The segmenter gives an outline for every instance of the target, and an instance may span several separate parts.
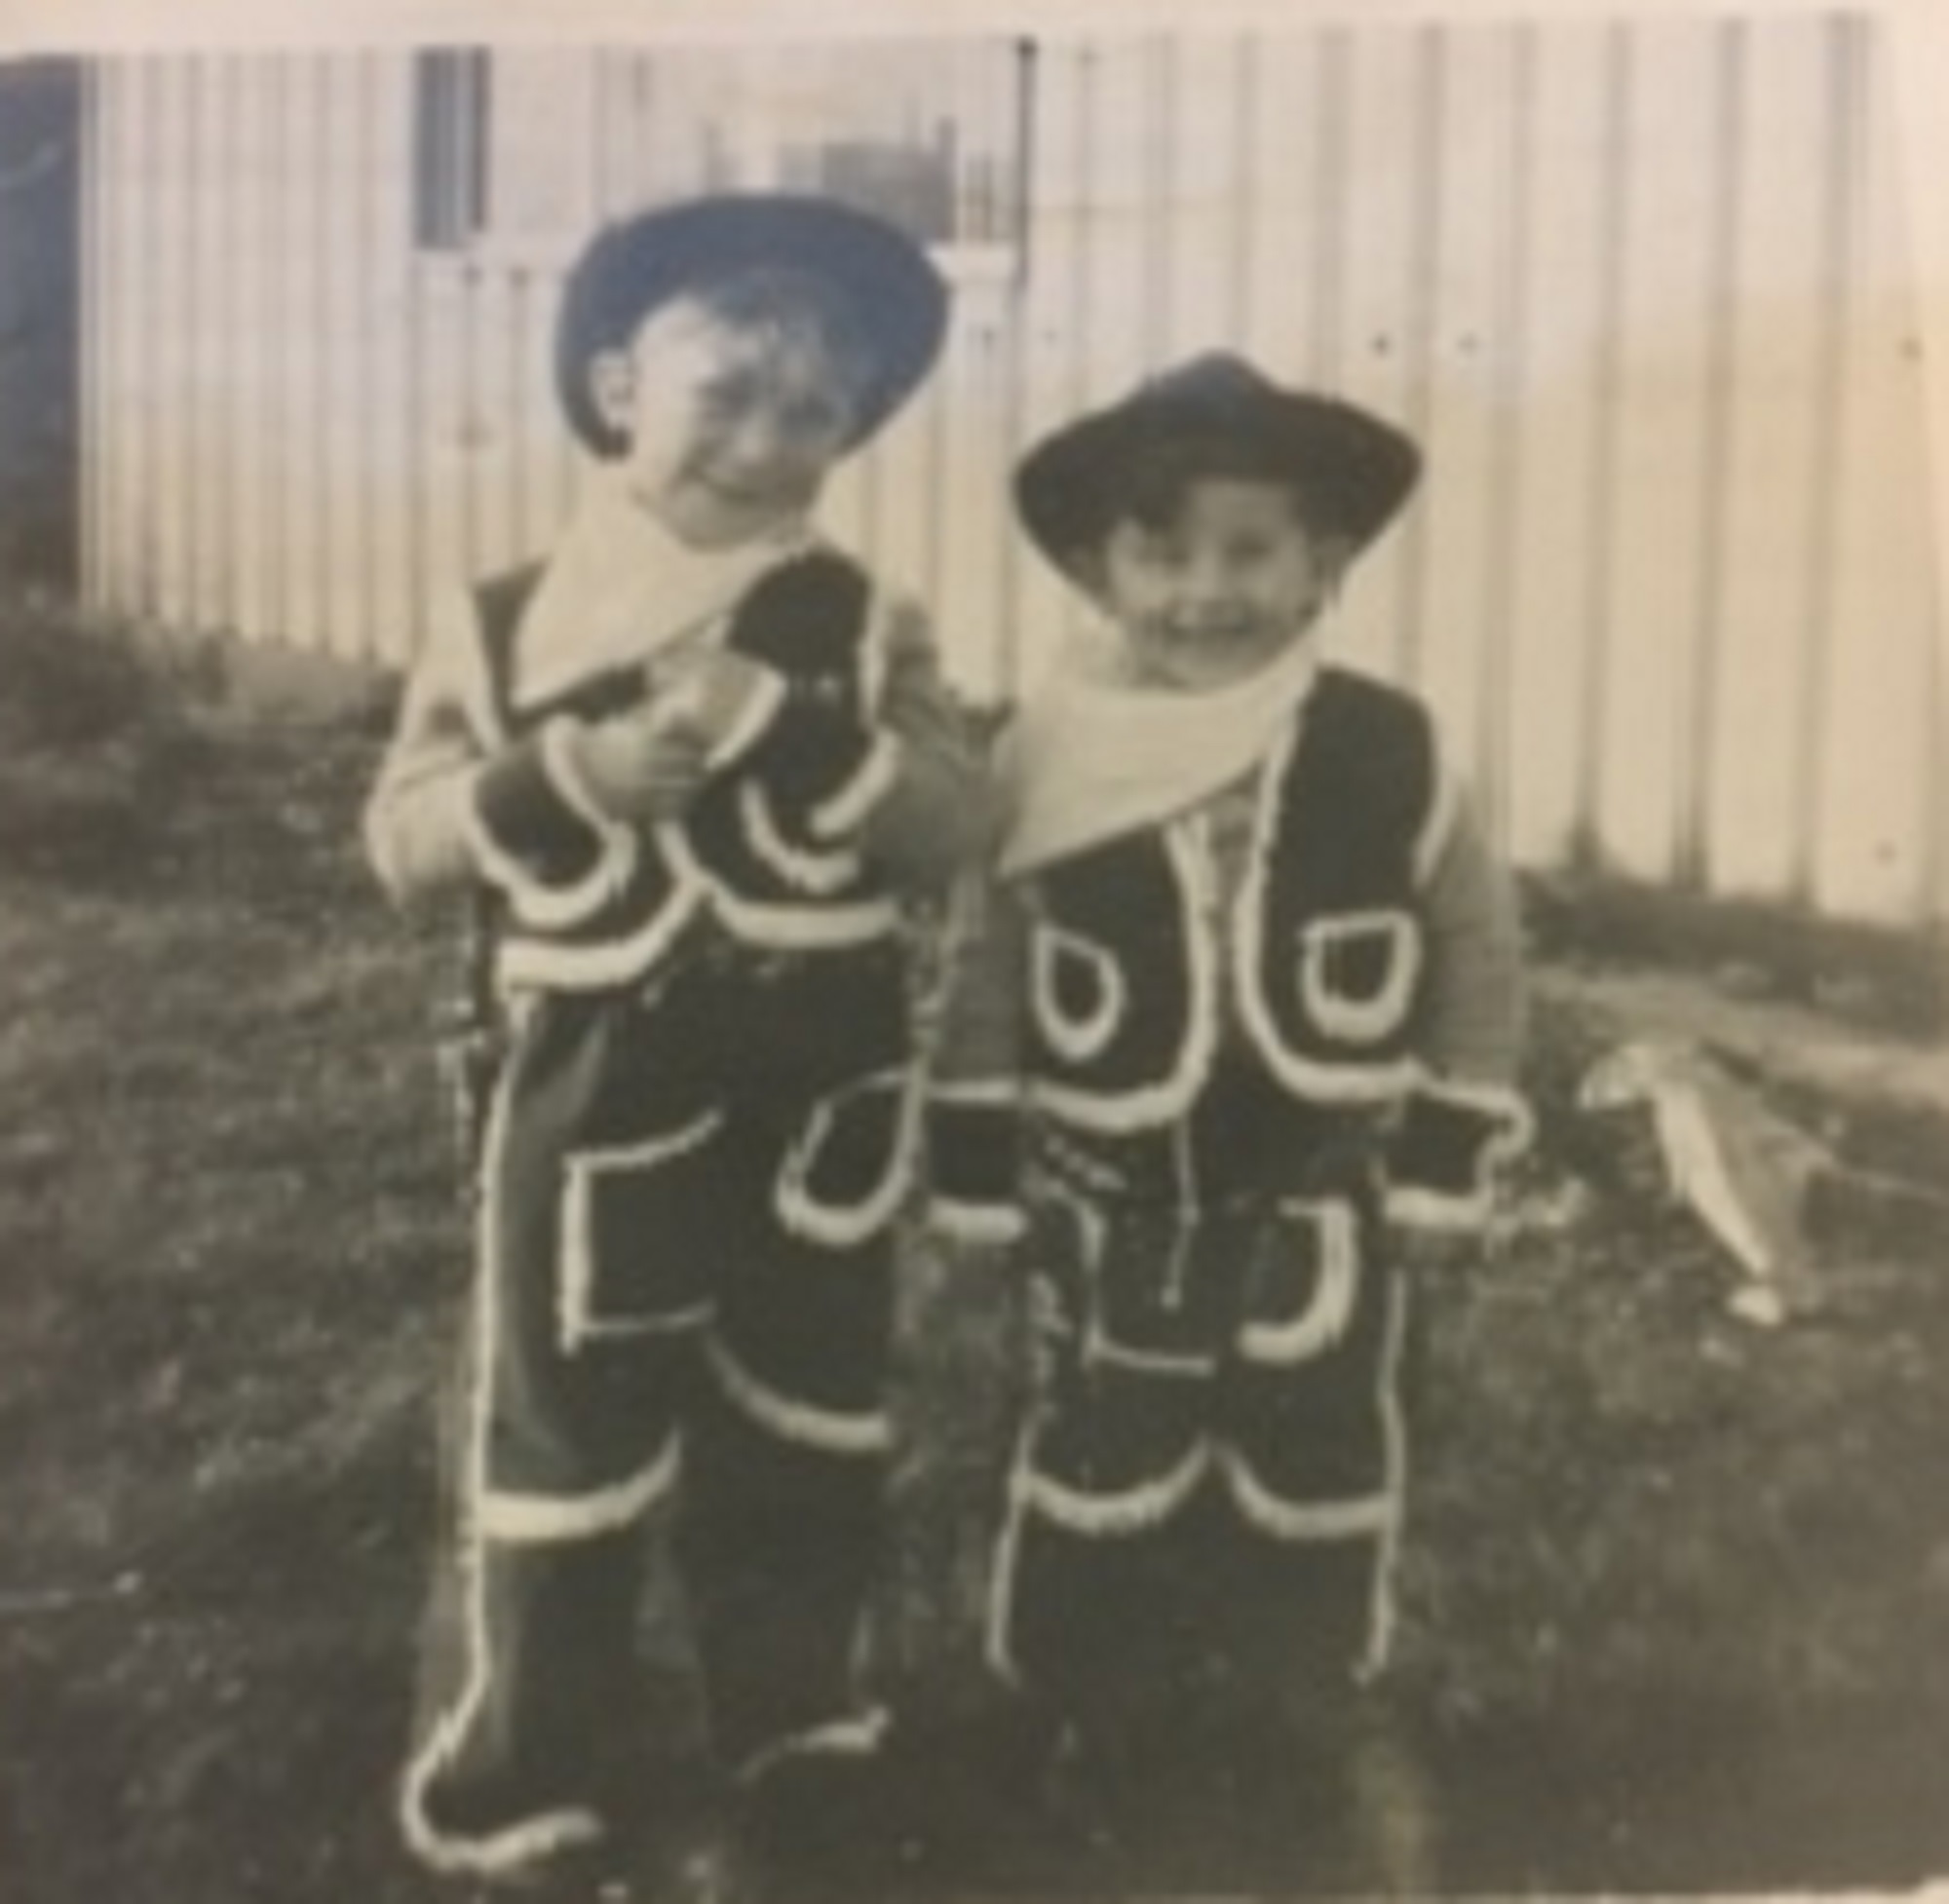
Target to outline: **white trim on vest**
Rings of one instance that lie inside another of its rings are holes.
[[[1013,1492],[1026,1508],[1066,1531],[1089,1538],[1108,1538],[1138,1533],[1158,1527],[1191,1501],[1210,1466],[1211,1448],[1201,1438],[1169,1468],[1157,1477],[1113,1491],[1085,1490],[1036,1469],[1031,1459],[1022,1463],[1013,1479]]]
[[[779,1170],[774,1199],[776,1213],[786,1231],[831,1249],[857,1248],[885,1230],[898,1215],[913,1180],[920,1131],[920,1099],[903,1067],[877,1072],[825,1096],[814,1106],[805,1131],[789,1148]],[[808,1194],[807,1179],[822,1148],[850,1099],[889,1091],[895,1096],[893,1140],[886,1169],[879,1182],[855,1205],[841,1206],[819,1202]]]
[[[1407,1019],[1424,962],[1423,948],[1414,918],[1402,907],[1383,907],[1326,914],[1310,919],[1301,930],[1299,978],[1306,1013],[1326,1034],[1353,1041],[1378,1040],[1401,1028]],[[1390,935],[1390,963],[1386,978],[1372,998],[1353,999],[1331,990],[1327,982],[1327,970],[1337,943],[1364,934],[1385,932]]]
[[[1226,1445],[1218,1450],[1218,1463],[1237,1509],[1255,1529],[1277,1540],[1291,1542],[1324,1541],[1370,1537],[1384,1534],[1396,1516],[1398,1503],[1387,1485],[1374,1494],[1334,1501],[1292,1501],[1278,1494],[1258,1476],[1239,1450]]]
[[[635,1474],[603,1488],[562,1498],[490,1489],[476,1504],[482,1539],[513,1544],[537,1544],[578,1542],[627,1528],[640,1519],[674,1487],[681,1465],[681,1439],[674,1432],[653,1461]]]
[[[672,885],[660,905],[645,921],[625,934],[576,943],[507,933],[496,949],[496,976],[505,985],[571,989],[597,989],[629,981],[652,970],[698,912],[708,892],[678,825],[665,822],[655,830]]]
[[[483,765],[474,772],[459,810],[468,847],[482,875],[506,894],[517,920],[539,930],[559,930],[584,922],[624,890],[636,865],[636,840],[631,830],[609,819],[596,805],[569,760],[567,720],[559,718],[543,726],[536,741],[541,770],[551,791],[592,832],[596,857],[590,871],[569,885],[552,885],[536,877],[495,833],[480,808],[480,787],[491,767]]]
[[[761,1379],[732,1353],[719,1335],[710,1338],[707,1358],[725,1395],[754,1422],[787,1442],[832,1454],[857,1457],[878,1456],[891,1450],[893,1442],[892,1423],[885,1411],[858,1414],[834,1410],[788,1396]]]
[[[399,1796],[399,1821],[409,1847],[429,1867],[445,1873],[495,1876],[572,1847],[600,1842],[605,1832],[599,1817],[583,1807],[541,1811],[514,1825],[475,1838],[438,1832],[425,1815],[427,1782],[456,1758],[486,1702],[495,1665],[487,1628],[486,1569],[480,1562],[492,1398],[493,1349],[498,1333],[498,1167],[508,1137],[509,1074],[504,1072],[490,1107],[478,1166],[481,1215],[478,1234],[475,1303],[476,1353],[462,1478],[461,1570],[466,1582],[463,1627],[466,1655],[465,1678],[458,1695],[431,1726],[421,1750],[408,1762]]]
[[[1412,878],[1417,891],[1426,886],[1452,835],[1461,806],[1461,786],[1456,777],[1437,756],[1434,765],[1434,785],[1429,811],[1414,842],[1411,858]]]
[[[1180,820],[1164,830],[1166,859],[1177,883],[1187,954],[1186,1029],[1174,1072],[1163,1080],[1126,1091],[1103,1092],[1039,1078],[1030,1080],[1032,1102],[1057,1120],[1102,1133],[1118,1134],[1159,1127],[1183,1115],[1195,1100],[1209,1072],[1219,1042],[1218,971],[1215,951],[1201,896],[1211,873],[1196,830]]]
[[[761,1782],[778,1765],[806,1757],[869,1757],[880,1750],[893,1722],[888,1708],[876,1705],[862,1712],[816,1725],[768,1743],[738,1767],[733,1775],[734,1783],[747,1788]]]
[[[1044,919],[1035,919],[1029,929],[1029,984],[1038,1028],[1057,1055],[1071,1064],[1084,1063],[1099,1055],[1112,1039],[1128,1010],[1128,985],[1115,957],[1093,940]],[[1061,1007],[1055,967],[1065,958],[1085,965],[1102,993],[1095,1009],[1080,1017],[1071,1017]]]
[[[1265,952],[1265,906],[1272,856],[1283,809],[1286,783],[1303,726],[1294,721],[1267,758],[1261,770],[1247,863],[1235,899],[1232,944],[1234,988],[1239,1017],[1252,1044],[1280,1084],[1304,1101],[1368,1103],[1384,1101],[1406,1089],[1416,1075],[1416,1066],[1408,1059],[1368,1062],[1332,1062],[1309,1058],[1289,1049],[1280,1038],[1259,979]]]
[[[737,793],[739,820],[745,842],[756,858],[793,890],[818,897],[829,897],[859,878],[860,866],[858,855],[849,850],[830,851],[799,847],[784,836],[764,785],[752,778],[740,782]]]
[[[709,1314],[707,1304],[659,1314],[599,1315],[592,1307],[596,1274],[593,1229],[593,1187],[598,1176],[627,1174],[645,1175],[704,1146],[723,1124],[723,1111],[713,1106],[681,1127],[632,1144],[577,1150],[564,1158],[566,1180],[559,1208],[557,1314],[558,1339],[564,1351],[572,1353],[590,1340],[672,1332],[694,1325]]]
[[[1355,1210],[1344,1200],[1291,1200],[1281,1201],[1279,1218],[1302,1217],[1314,1226],[1318,1251],[1317,1278],[1311,1298],[1302,1312],[1282,1321],[1247,1317],[1237,1338],[1242,1356],[1264,1366],[1292,1367],[1325,1352],[1343,1338],[1354,1314],[1360,1281],[1358,1224]]]

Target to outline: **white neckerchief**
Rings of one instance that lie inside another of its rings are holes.
[[[605,470],[589,483],[546,567],[519,630],[512,668],[515,705],[532,706],[602,672],[642,662],[726,614],[762,573],[805,549],[812,537],[804,520],[793,519],[756,540],[720,550],[699,550],[683,542],[630,496],[619,476]]]
[[[1318,668],[1318,627],[1304,632],[1264,667],[1242,681],[1208,692],[1172,692],[1118,681],[1101,649],[1071,649],[1049,681],[1032,695],[1002,742],[998,765],[1013,814],[999,863],[1004,877],[1015,877],[1118,836],[1162,822],[1200,804],[1238,779],[1262,758],[1310,693]]]

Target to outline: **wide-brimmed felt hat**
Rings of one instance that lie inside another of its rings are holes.
[[[820,278],[854,311],[872,357],[871,378],[855,443],[882,425],[925,377],[939,351],[946,325],[948,294],[945,283],[920,245],[879,218],[830,200],[797,194],[723,194],[648,210],[604,228],[590,242],[567,278],[556,325],[554,365],[558,398],[573,431],[597,455],[615,455],[623,445],[594,403],[588,368],[598,352],[626,348],[646,316],[677,295],[750,268],[783,268]]]
[[[1315,532],[1342,537],[1356,553],[1383,530],[1412,492],[1423,460],[1414,442],[1394,426],[1350,402],[1277,385],[1239,356],[1213,352],[1160,373],[1118,401],[1058,430],[1034,447],[1017,466],[1013,489],[1020,519],[1042,552],[1066,573],[1098,544],[1131,500],[1131,484],[1160,454],[1208,451],[1214,467],[1291,484]]]

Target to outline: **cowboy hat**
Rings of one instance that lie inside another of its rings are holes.
[[[555,331],[554,368],[558,398],[576,437],[599,456],[614,456],[621,445],[590,389],[589,365],[598,353],[626,348],[650,312],[687,291],[750,269],[780,269],[808,274],[825,282],[853,311],[871,359],[871,375],[854,444],[864,439],[904,401],[932,366],[944,336],[948,296],[945,284],[920,245],[880,218],[829,200],[787,194],[729,194],[654,209],[604,228],[589,243],[566,280]]]
[[[1306,519],[1315,532],[1342,537],[1357,553],[1386,526],[1413,489],[1422,463],[1410,438],[1376,416],[1342,400],[1280,387],[1237,355],[1213,352],[1160,373],[1115,403],[1060,429],[1034,447],[1016,468],[1014,490],[1017,511],[1029,535],[1055,565],[1070,573],[1078,557],[1093,550],[1131,501],[1131,481],[1161,454],[1188,453],[1197,468],[1207,458],[1211,472],[1287,483],[1297,493]]]

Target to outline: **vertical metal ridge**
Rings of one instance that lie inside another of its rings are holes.
[[[1013,211],[1016,264],[1006,288],[1002,319],[1006,331],[998,371],[1002,378],[1001,457],[997,474],[1003,492],[997,513],[999,606],[993,687],[1000,698],[1011,699],[1018,692],[1021,667],[1022,548],[1012,506],[1009,463],[1020,446],[1027,413],[1026,383],[1034,347],[1028,333],[1032,304],[1029,288],[1036,258],[1034,222],[1041,150],[1038,48],[1033,38],[1015,40],[1013,63],[1017,160]]]
[[[1526,392],[1530,370],[1530,308],[1535,209],[1533,151],[1538,104],[1538,29],[1534,21],[1519,21],[1505,29],[1510,95],[1503,162],[1508,171],[1502,195],[1506,240],[1494,317],[1497,344],[1491,392],[1494,401],[1486,535],[1483,679],[1476,710],[1476,782],[1479,807],[1492,839],[1506,848],[1512,835],[1510,741],[1518,534],[1524,496],[1524,435],[1517,398]]]
[[[1316,123],[1314,218],[1316,236],[1310,318],[1312,381],[1329,391],[1339,386],[1342,366],[1344,327],[1346,215],[1350,90],[1353,77],[1354,45],[1346,26],[1328,26],[1319,32],[1313,103]]]
[[[1615,613],[1614,590],[1618,544],[1616,514],[1621,418],[1624,377],[1624,319],[1628,287],[1628,240],[1636,69],[1634,33],[1630,20],[1620,19],[1607,27],[1605,56],[1604,154],[1600,213],[1599,343],[1595,373],[1596,418],[1586,490],[1590,536],[1584,603],[1585,667],[1579,700],[1575,836],[1586,850],[1601,837],[1600,817],[1607,756],[1605,712]]]
[[[1092,45],[1079,47],[1075,61],[1076,166],[1073,173],[1077,200],[1071,215],[1072,233],[1069,354],[1070,412],[1079,415],[1089,398],[1088,358],[1093,326],[1094,310],[1089,264],[1092,238],[1100,226],[1098,188],[1101,170],[1099,146],[1100,71],[1098,54]],[[1064,590],[1060,604],[1065,627],[1072,631],[1081,625],[1082,611],[1074,590]]]
[[[1402,365],[1406,381],[1406,427],[1416,441],[1426,446],[1432,433],[1441,344],[1438,305],[1443,221],[1442,173],[1448,125],[1448,27],[1441,21],[1428,21],[1415,29],[1414,50],[1416,109],[1412,142],[1408,282],[1403,314]],[[1429,505],[1407,513],[1400,554],[1402,581],[1395,617],[1394,661],[1401,679],[1420,686],[1425,663],[1424,638],[1431,561]]]
[[[505,273],[505,330],[503,367],[508,383],[500,400],[499,415],[510,420],[506,430],[508,526],[505,556],[521,552],[531,541],[528,421],[534,412],[526,378],[532,286],[530,269],[517,261]]]
[[[430,485],[426,476],[429,441],[429,407],[426,392],[426,283],[421,259],[410,255],[404,282],[405,304],[401,370],[401,410],[404,422],[404,441],[401,453],[403,503],[403,565],[412,652],[416,653],[431,619]]]
[[[1234,124],[1228,184],[1232,215],[1224,309],[1226,326],[1231,336],[1242,340],[1250,333],[1252,285],[1261,218],[1259,181],[1254,162],[1264,103],[1259,57],[1260,35],[1244,30],[1236,36],[1233,51]]]
[[[142,102],[139,130],[140,179],[132,182],[131,197],[137,210],[141,260],[127,322],[136,340],[134,354],[138,372],[133,397],[141,420],[136,498],[138,552],[136,598],[137,612],[146,618],[162,614],[168,487],[165,477],[161,410],[164,376],[162,324],[139,322],[136,315],[145,307],[160,314],[165,278],[166,227],[163,176],[165,166],[164,57],[133,64],[131,87]]]
[[[269,53],[263,81],[271,161],[264,167],[269,182],[264,209],[263,310],[261,327],[266,389],[275,391],[275,412],[268,424],[266,444],[271,453],[262,486],[268,504],[263,528],[267,636],[282,641],[291,637],[289,517],[289,476],[295,453],[295,393],[292,387],[291,313],[294,306],[294,248],[288,222],[273,217],[272,194],[290,190],[292,133],[288,106],[294,53]]]
[[[355,420],[355,524],[354,558],[359,570],[355,645],[363,659],[380,659],[386,654],[381,569],[385,541],[379,530],[376,475],[380,468],[383,425],[380,405],[363,403]],[[377,204],[384,185],[378,114],[386,78],[382,55],[365,50],[356,56],[356,69],[353,171],[357,195],[357,253],[361,273],[375,275],[382,237]],[[375,325],[358,325],[354,383],[361,392],[371,393],[382,387],[379,369],[381,348]]]
[[[208,393],[208,414],[216,420],[215,442],[209,448],[210,513],[215,553],[211,616],[217,628],[234,633],[238,620],[237,464],[241,414],[231,368],[217,324],[208,324],[209,344],[214,348],[213,367],[225,381],[224,391]],[[225,315],[237,310],[241,249],[238,240],[242,167],[238,162],[236,106],[239,85],[237,56],[218,53],[211,57],[210,145],[216,156],[218,176],[201,178],[198,190],[210,194],[212,270],[219,282],[215,307]]]
[[[1847,356],[1853,321],[1853,273],[1858,183],[1861,173],[1860,21],[1834,15],[1825,21],[1824,171],[1819,228],[1820,325],[1813,382],[1814,440],[1806,490],[1809,514],[1802,618],[1797,650],[1799,702],[1795,740],[1791,894],[1802,904],[1812,901],[1817,881],[1821,823],[1830,784],[1827,710],[1837,591],[1837,539],[1849,490]]]
[[[1075,205],[1070,213],[1073,236],[1070,262],[1068,365],[1072,411],[1080,411],[1089,395],[1087,362],[1094,312],[1089,263],[1091,239],[1098,224],[1096,191],[1099,170],[1097,153],[1100,76],[1096,49],[1085,45],[1075,55]]]
[[[1744,167],[1748,45],[1744,21],[1721,21],[1717,33],[1717,138],[1713,201],[1702,453],[1703,473],[1698,583],[1690,630],[1686,740],[1681,762],[1681,796],[1676,805],[1677,841],[1674,871],[1681,882],[1703,889],[1711,878],[1713,810],[1717,777],[1718,670],[1728,584],[1729,481],[1737,424],[1735,399],[1739,251],[1744,223]]]
[[[1142,314],[1141,345],[1145,374],[1159,366],[1172,344],[1176,312],[1173,230],[1177,209],[1172,201],[1178,174],[1180,131],[1177,93],[1183,76],[1172,37],[1156,32],[1144,44],[1144,105],[1149,124],[1145,152],[1142,228],[1145,308]]]
[[[203,106],[203,55],[184,51],[173,62],[181,78],[177,99],[179,122],[172,144],[181,172],[172,179],[174,264],[164,322],[175,327],[176,388],[187,395],[189,401],[174,405],[172,432],[180,500],[175,578],[176,613],[182,625],[194,631],[200,625],[202,613],[200,562],[205,508],[201,448],[208,419],[200,384],[205,365],[202,283],[208,204],[198,187],[201,171],[198,143]]]
[[[316,528],[311,540],[312,578],[322,644],[326,652],[337,652],[337,609],[333,586],[333,550],[339,513],[330,443],[333,419],[332,373],[336,353],[333,329],[330,221],[332,161],[335,149],[332,54],[321,51],[309,55],[309,76],[315,119],[308,167],[310,208],[304,231],[314,249],[307,269],[312,337],[312,410],[309,423],[311,500]]]
[[[455,465],[460,495],[457,564],[461,577],[472,577],[480,571],[482,548],[480,510],[482,483],[479,465],[476,412],[479,370],[480,294],[481,269],[472,253],[463,256],[457,271],[456,350],[458,415],[450,420],[455,430]]]
[[[103,242],[103,64],[98,57],[82,61],[79,77],[78,138],[74,156],[78,224],[77,308],[79,319],[79,401],[76,421],[80,485],[80,591],[84,604],[104,606],[104,502],[109,490],[111,468],[101,427],[106,405],[102,402],[104,354],[101,326],[106,304],[100,293]]]

